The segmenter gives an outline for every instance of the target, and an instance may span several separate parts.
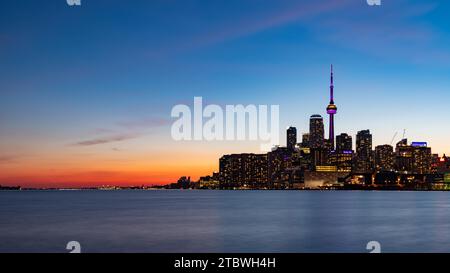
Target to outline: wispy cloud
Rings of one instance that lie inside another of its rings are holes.
[[[317,23],[309,23],[310,28],[317,34],[318,39],[330,44],[332,44],[367,54],[378,57],[400,59],[415,63],[433,62],[434,63],[444,63],[450,61],[450,54],[445,50],[438,48],[440,35],[431,25],[422,23],[420,18],[427,16],[439,6],[433,2],[417,4],[419,3],[408,3],[405,1],[399,1],[386,4],[377,10],[372,8],[363,9],[359,8],[357,13],[348,13],[334,15],[324,19]]]
[[[286,6],[283,10],[274,11],[267,14],[260,14],[256,16],[246,16],[241,19],[236,19],[229,22],[226,26],[219,28],[214,28],[209,31],[191,39],[185,41],[174,47],[166,47],[159,50],[156,50],[151,53],[152,57],[177,53],[204,47],[255,34],[272,28],[281,26],[301,20],[311,19],[319,15],[347,7],[355,0],[323,0],[319,1],[295,1],[295,4]]]
[[[160,118],[145,118],[145,119],[129,121],[118,122],[117,125],[118,125],[125,128],[134,130],[135,129],[150,129],[152,128],[164,126],[169,124],[172,122],[168,119]]]
[[[94,134],[110,134],[115,133],[115,131],[111,129],[105,128],[96,128],[92,130]]]
[[[97,138],[89,140],[81,141],[73,144],[70,146],[88,146],[99,145],[114,142],[119,142],[136,138],[140,135],[136,134],[118,134],[120,135],[115,135]]]
[[[292,23],[298,20],[310,18],[314,16],[335,10],[344,7],[351,2],[348,0],[328,0],[326,1],[313,1],[309,2],[301,1],[297,5],[290,7],[285,10],[278,13],[272,14],[268,17],[254,19],[251,21],[244,21],[227,28],[216,31],[198,40],[193,44],[199,46],[212,44],[249,35],[269,29],[287,24]]]
[[[15,162],[18,157],[19,156],[7,155],[3,155],[5,156],[0,156],[0,164],[5,163],[5,164],[7,163],[11,163]]]
[[[170,124],[171,121],[168,119],[151,117],[151,118],[138,119],[134,120],[123,121],[115,123],[115,128],[95,128],[93,131],[96,136],[91,139],[85,140],[70,144],[69,146],[89,146],[105,144],[115,142],[121,142],[132,139],[136,138],[145,134],[148,134],[150,129],[163,126]],[[120,151],[120,148],[115,147],[111,150],[116,151]]]
[[[446,42],[439,40],[440,33],[429,24],[424,23],[423,18],[439,8],[440,3],[436,1],[429,1],[422,3],[412,2],[407,0],[385,1],[381,7],[371,7],[363,1],[347,0],[318,0],[316,1],[297,1],[286,4],[281,8],[262,13],[255,12],[247,14],[248,16],[234,18],[220,26],[211,25],[204,32],[188,38],[174,46],[169,46],[153,51],[152,56],[164,57],[227,42],[238,38],[250,36],[266,30],[291,24],[300,24],[311,32],[320,41],[370,55],[389,59],[395,57],[415,63],[423,63],[430,62],[447,63],[450,59],[450,52],[438,47]]]

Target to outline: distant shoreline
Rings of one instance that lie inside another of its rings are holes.
[[[102,192],[125,191],[181,191],[179,192],[187,191],[185,192],[194,191],[303,191],[322,192],[345,191],[352,191],[385,192],[444,192],[450,192],[450,190],[416,189],[170,189],[160,188],[138,189],[118,189],[110,190],[90,188],[75,188],[71,189],[57,188],[48,189],[42,188],[43,189],[35,188],[28,188],[23,189],[5,190],[0,190],[0,192],[18,192],[53,191],[57,192],[59,191],[63,192],[74,191],[97,191]]]

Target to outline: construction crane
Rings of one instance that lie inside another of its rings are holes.
[[[393,143],[398,133],[399,132],[395,132],[395,134],[394,134],[390,143],[391,147]]]

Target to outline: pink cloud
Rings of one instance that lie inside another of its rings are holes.
[[[118,135],[113,135],[105,137],[96,138],[88,140],[82,141],[72,144],[72,146],[91,146],[96,145],[105,144],[113,142],[119,142],[131,139],[138,137],[138,135],[134,134],[120,134]]]

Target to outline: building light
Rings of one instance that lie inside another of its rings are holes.
[[[416,147],[427,147],[427,142],[412,142],[411,146]]]
[[[335,166],[316,166],[316,171],[319,172],[337,172],[337,167]]]

